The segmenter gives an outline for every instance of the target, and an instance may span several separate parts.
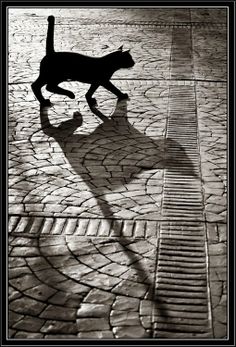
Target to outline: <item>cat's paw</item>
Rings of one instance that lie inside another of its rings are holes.
[[[123,93],[118,97],[118,101],[126,100],[130,98],[129,97],[127,93]]]
[[[54,105],[49,101],[51,100],[47,99],[46,99],[44,100],[40,103],[41,108],[42,107],[50,107]]]
[[[97,102],[95,98],[89,98],[91,99],[87,99],[88,104],[91,108],[92,107],[97,105]]]
[[[68,91],[68,97],[72,99],[75,99],[75,96],[73,92]]]

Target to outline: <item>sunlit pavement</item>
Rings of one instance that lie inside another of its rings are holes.
[[[226,32],[226,9],[99,9],[9,9],[9,339],[142,339],[146,338],[201,339],[227,338],[226,243],[227,239],[226,200],[226,151],[227,147],[226,90]],[[136,64],[132,69],[119,71],[113,75],[113,83],[124,92],[129,93],[129,100],[117,103],[115,96],[100,87],[96,93],[98,103],[96,115],[89,108],[84,97],[89,85],[73,82],[63,84],[77,95],[75,100],[43,91],[55,106],[40,113],[39,105],[32,92],[30,85],[38,77],[39,63],[45,53],[47,18],[51,13],[56,16],[55,37],[55,50],[72,51],[94,56],[103,56],[124,45],[124,50],[129,49]]]

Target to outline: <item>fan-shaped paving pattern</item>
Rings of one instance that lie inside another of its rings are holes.
[[[54,236],[41,236],[38,243],[37,238],[12,236],[10,240],[12,249],[11,253],[10,286],[10,327],[17,330],[25,330],[35,334],[40,330],[39,336],[46,338],[55,337],[58,332],[66,338],[81,336],[86,336],[86,332],[92,334],[113,337],[129,336],[136,332],[139,337],[148,337],[150,333],[152,308],[144,318],[141,309],[140,302],[145,303],[152,295],[155,272],[156,238],[143,239],[125,238],[93,238],[77,236]],[[24,260],[20,260],[19,253],[24,250],[25,256]],[[16,337],[20,338],[22,333],[17,333]],[[129,307],[131,313],[126,313]],[[142,325],[142,318],[146,324]],[[94,326],[90,326],[94,319]],[[18,235],[16,230],[13,235]],[[126,329],[131,326],[131,331]],[[20,271],[21,277],[17,276]],[[30,319],[32,323],[29,328]]]

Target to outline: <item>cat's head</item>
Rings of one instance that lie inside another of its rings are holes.
[[[121,68],[129,68],[133,67],[135,63],[130,53],[130,50],[123,51],[123,46],[122,46],[116,51],[117,55],[117,59],[119,59],[119,64]]]

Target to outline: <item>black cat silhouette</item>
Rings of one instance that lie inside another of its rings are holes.
[[[130,68],[135,64],[128,50],[124,52],[122,46],[116,51],[102,57],[90,57],[76,53],[66,52],[54,52],[54,24],[55,20],[54,16],[48,16],[48,29],[46,43],[46,55],[42,60],[40,64],[40,74],[36,81],[31,85],[33,91],[41,106],[51,106],[50,100],[44,98],[41,92],[41,88],[45,85],[47,90],[54,93],[65,95],[74,100],[75,96],[74,93],[58,86],[62,82],[70,80],[71,81],[77,81],[87,83],[91,85],[85,96],[90,107],[96,105],[96,99],[91,97],[99,86],[102,86],[117,96],[119,101],[124,99],[128,99],[128,94],[123,93],[110,82],[110,79],[114,72],[122,68]]]

